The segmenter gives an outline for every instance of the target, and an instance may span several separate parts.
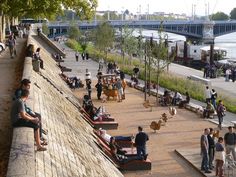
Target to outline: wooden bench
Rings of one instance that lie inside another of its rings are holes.
[[[203,78],[195,75],[190,75],[188,78],[191,80],[198,81],[206,85],[211,86],[211,81],[208,79]]]
[[[62,73],[65,72],[71,72],[73,70],[70,68],[68,68],[64,66],[59,66],[60,70],[61,68]]]

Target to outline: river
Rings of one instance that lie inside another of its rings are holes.
[[[220,48],[225,48],[227,51],[227,58],[234,59],[236,60],[236,32],[234,33],[232,33],[215,38],[215,46],[222,47]],[[168,40],[175,41],[181,41],[179,40],[185,41],[185,37],[183,36],[170,33],[166,33],[168,34]],[[158,32],[153,30],[143,30],[142,33],[143,36],[153,36],[154,38],[158,38]],[[138,34],[137,32],[136,35]]]

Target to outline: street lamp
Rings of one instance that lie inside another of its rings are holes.
[[[164,40],[165,44],[166,49],[167,47],[167,63],[168,61],[167,66],[167,73],[169,70],[169,53],[168,49],[169,51],[168,44],[168,35],[169,34],[165,33],[164,38],[165,42]]]

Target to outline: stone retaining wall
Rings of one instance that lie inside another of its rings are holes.
[[[13,177],[17,176],[26,177],[35,177],[35,163],[34,142],[34,133],[32,128],[22,127],[18,128],[14,128],[13,131],[12,145],[11,146],[9,161],[8,166],[7,177]],[[32,58],[28,57],[26,57],[24,62],[24,66],[22,80],[27,79],[31,80],[32,70],[33,72],[32,65]],[[27,105],[32,108],[34,107],[33,100],[32,101],[33,95],[30,95],[29,101],[27,101]],[[32,44],[31,37],[28,37],[27,45]],[[30,93],[33,93],[33,87],[30,88]]]

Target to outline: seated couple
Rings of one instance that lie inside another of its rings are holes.
[[[46,145],[48,144],[45,142],[41,142],[40,135],[41,130],[42,130],[40,117],[38,115],[32,116],[26,111],[26,105],[25,103],[29,96],[29,90],[21,90],[21,94],[19,99],[15,100],[12,107],[11,114],[12,126],[15,127],[29,127],[34,129],[34,135],[38,151],[43,151],[48,150],[43,146]]]
[[[186,92],[186,99],[179,102],[179,108],[183,108],[184,106],[190,102],[190,96],[188,92]]]
[[[171,94],[170,91],[166,90],[165,90],[163,95],[160,100],[160,104],[163,106],[167,106],[171,104],[172,100]]]
[[[216,113],[214,106],[213,106],[208,100],[207,105],[204,109],[203,114],[203,118],[208,118],[215,113]]]

